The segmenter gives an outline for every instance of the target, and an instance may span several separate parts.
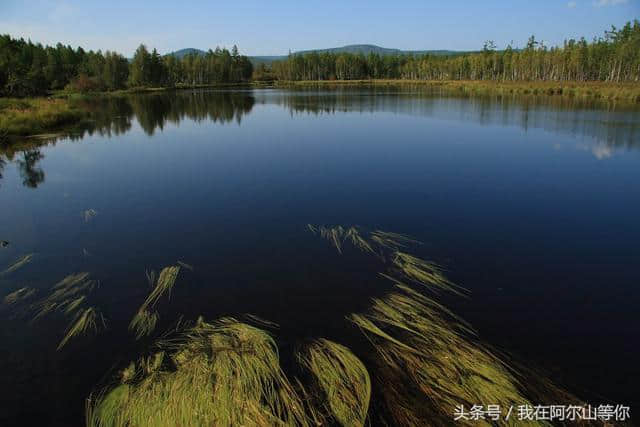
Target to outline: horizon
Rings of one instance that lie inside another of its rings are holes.
[[[130,58],[140,43],[163,54],[189,48],[204,50],[236,46],[242,54],[250,56],[283,56],[291,52],[329,49],[352,45],[370,45],[406,51],[435,50],[468,51],[480,50],[485,40],[493,40],[499,50],[511,43],[514,48],[523,46],[530,35],[550,46],[561,45],[567,39],[584,37],[588,40],[601,36],[614,25],[618,28],[640,16],[640,0],[597,0],[545,1],[534,5],[524,2],[490,1],[476,4],[406,1],[401,4],[381,5],[357,1],[349,5],[333,1],[323,3],[323,7],[308,4],[300,5],[287,1],[266,5],[252,1],[241,13],[227,5],[214,5],[198,2],[185,6],[162,0],[156,3],[152,10],[140,4],[118,0],[108,5],[96,2],[51,1],[38,0],[34,6],[27,9],[20,2],[11,0],[3,6],[3,16],[0,20],[0,33],[46,45],[64,44],[89,50],[116,51]],[[175,30],[158,32],[157,28]],[[456,26],[465,30],[456,31]]]

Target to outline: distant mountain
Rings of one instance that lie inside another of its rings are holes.
[[[293,54],[306,54],[314,52],[322,53],[326,52],[335,53],[341,53],[362,54],[367,55],[371,53],[376,53],[380,55],[422,55],[426,54],[442,56],[452,56],[470,53],[469,51],[435,50],[427,50],[407,51],[398,49],[388,48],[367,44],[357,44],[355,45],[350,45],[334,48],[307,50],[295,52]],[[250,61],[255,65],[262,63],[269,64],[275,61],[286,59],[288,55],[280,55],[278,56],[249,56]],[[185,48],[166,55],[172,55],[180,59],[189,54],[204,55],[206,52],[202,50],[193,48]]]
[[[407,51],[398,49],[388,48],[367,44],[359,44],[355,45],[349,45],[337,48],[319,49],[301,51],[296,53],[304,54],[314,52],[323,53],[321,52],[361,54],[367,55],[371,53],[375,53],[379,55],[407,55],[414,54],[412,55],[426,54],[447,56],[463,54],[468,52],[445,50],[429,50]]]
[[[186,48],[176,51],[172,52],[166,55],[167,56],[171,55],[179,59],[181,59],[185,56],[190,54],[205,55],[206,52],[202,50],[194,48]]]

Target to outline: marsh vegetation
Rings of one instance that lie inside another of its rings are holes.
[[[332,425],[359,426],[381,422],[393,425],[447,425],[457,404],[490,401],[506,407],[531,403],[523,375],[477,337],[473,329],[434,298],[442,292],[460,293],[461,289],[449,282],[438,266],[408,253],[418,242],[405,235],[378,230],[367,231],[357,227],[307,225],[310,231],[325,239],[344,257],[347,245],[379,260],[386,269],[379,274],[392,285],[386,296],[372,299],[367,311],[351,314],[346,318],[368,343],[350,350],[348,342],[342,343],[319,337],[304,345],[296,353],[299,375],[283,371],[277,344],[277,325],[250,315],[244,320],[228,317],[209,322],[200,317],[192,323],[178,323],[178,329],[157,341],[150,355],[128,364],[120,373],[116,383],[93,395],[87,400],[86,421],[91,426],[193,425],[248,426],[274,425],[291,426]],[[162,270],[151,293],[136,316],[144,317],[161,296],[170,292],[180,267],[172,266]],[[549,381],[549,392],[560,396],[559,390]],[[568,394],[561,394],[564,399],[577,400]],[[378,401],[371,405],[372,394],[378,396]],[[149,282],[156,276],[148,273]]]

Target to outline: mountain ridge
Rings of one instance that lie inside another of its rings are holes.
[[[353,44],[340,47],[321,49],[313,49],[291,52],[294,54],[325,53],[327,52],[336,54],[341,53],[364,54],[376,53],[380,55],[422,55],[427,54],[439,56],[450,56],[459,55],[472,52],[471,51],[437,50],[404,50],[392,48],[386,48],[371,44]],[[286,59],[288,55],[256,55],[258,56],[247,56],[255,65],[262,63],[269,64],[274,61]],[[166,54],[172,55],[180,59],[189,54],[194,54],[203,55],[207,53],[203,50],[194,48],[185,48]]]

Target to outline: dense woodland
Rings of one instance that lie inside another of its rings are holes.
[[[279,80],[335,80],[380,79],[445,80],[551,81],[602,81],[619,82],[640,81],[640,22],[635,20],[618,29],[614,27],[601,37],[589,42],[585,39],[565,41],[563,46],[549,47],[531,36],[523,49],[517,49],[511,46],[498,51],[492,41],[486,42],[481,52],[451,56],[424,55],[420,56],[371,54],[367,56],[344,53],[322,53],[314,52],[301,55],[289,55],[288,60],[272,63],[273,75]]]
[[[248,80],[252,74],[252,65],[246,56],[240,56],[235,45],[231,51],[224,49],[209,50],[205,55],[187,55],[180,59],[172,55],[162,56],[154,49],[150,52],[144,45],[140,45],[131,61],[116,52],[86,51],[82,47],[75,48],[58,43],[55,47],[43,45],[22,39],[15,39],[8,35],[0,35],[0,96],[28,96],[44,94],[51,90],[68,89],[78,91],[114,90],[135,87],[170,87],[178,85],[192,86],[228,82],[239,82]]]
[[[535,81],[589,81],[636,82],[640,80],[640,21],[634,20],[620,29],[613,27],[602,36],[588,43],[584,38],[565,41],[564,46],[549,47],[531,36],[523,49],[511,47],[498,51],[493,42],[487,41],[480,52],[447,56],[435,55],[392,55],[316,52],[289,55],[286,60],[274,62],[270,68],[262,63],[255,71],[248,57],[239,54],[237,48],[210,50],[203,55],[189,54],[181,58],[171,55],[161,56],[154,48],[151,52],[141,44],[131,61],[116,52],[87,51],[62,45],[46,46],[5,35],[0,36],[0,96],[28,96],[44,94],[52,90],[93,91],[143,87],[193,86],[254,80],[345,80],[368,79],[455,80]]]

